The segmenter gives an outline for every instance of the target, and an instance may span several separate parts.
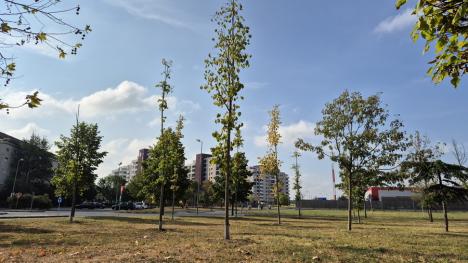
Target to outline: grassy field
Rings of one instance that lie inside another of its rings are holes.
[[[436,222],[430,224],[420,212],[371,212],[361,225],[355,224],[352,233],[346,231],[346,211],[307,210],[304,219],[297,219],[293,210],[282,211],[286,218],[281,226],[276,225],[273,211],[250,210],[250,216],[232,220],[232,241],[222,241],[223,218],[188,217],[178,218],[173,222],[168,221],[166,232],[160,233],[155,230],[156,219],[142,215],[138,218],[129,218],[124,216],[108,218],[79,218],[75,224],[69,224],[66,219],[46,219],[0,220],[0,262],[148,262],[324,262],[468,262],[468,213],[450,213],[451,225],[451,233],[444,233],[440,214],[436,214]]]

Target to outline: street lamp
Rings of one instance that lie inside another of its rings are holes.
[[[196,207],[196,212],[198,216],[199,210],[199,198],[200,186],[202,179],[202,174],[203,156],[203,141],[199,139],[196,139],[196,141],[200,143],[200,178],[199,182],[197,182],[197,190]]]
[[[115,203],[117,206],[118,199],[118,195],[119,191],[118,186],[118,177],[120,177],[120,167],[122,164],[122,163],[121,161],[118,165],[118,174],[115,176],[114,181],[115,179],[114,183],[116,188],[116,196]]]
[[[25,160],[22,158],[18,160],[17,165],[15,176],[12,190],[11,195],[12,196],[14,195],[15,191],[16,180],[17,178],[19,167],[20,162],[22,162]]]

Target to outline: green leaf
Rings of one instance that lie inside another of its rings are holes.
[[[1,30],[2,32],[7,33],[11,30],[11,27],[7,24],[9,23],[5,23],[5,22],[1,24]]]
[[[440,38],[437,42],[435,48],[436,53],[439,53],[444,49],[446,42],[444,38]]]
[[[400,9],[401,6],[405,4],[406,4],[407,0],[397,0],[396,4],[396,8],[399,9]]]
[[[47,36],[46,33],[42,32],[38,33],[40,34],[36,34],[38,35],[36,36],[39,41],[43,42],[47,40]]]
[[[451,83],[454,87],[458,87],[458,86],[460,83],[460,78],[456,77],[454,77],[451,79]]]

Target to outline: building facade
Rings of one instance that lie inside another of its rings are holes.
[[[267,204],[275,204],[274,191],[274,187],[276,184],[275,175],[261,175],[260,170],[260,166],[254,166],[248,168],[252,173],[251,179],[253,183],[252,193],[254,197],[255,201],[260,202]],[[279,181],[281,186],[281,192],[289,198],[289,177],[285,172],[280,172],[279,177]]]
[[[15,151],[16,149],[16,145],[9,140],[7,139],[0,139],[0,189],[2,189],[5,182],[7,178],[10,174]]]
[[[203,154],[198,154],[196,155],[195,166],[195,172],[194,181],[199,182],[197,183],[202,183],[207,180],[208,180],[208,175],[211,157],[213,157],[209,154],[205,154],[201,153]]]

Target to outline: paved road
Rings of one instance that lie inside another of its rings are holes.
[[[0,219],[16,218],[20,218],[63,217],[68,217],[70,213],[70,209],[63,209],[59,210],[38,211],[16,210],[18,211],[10,210],[4,210],[0,211]],[[120,212],[109,209],[96,209],[92,210],[84,209],[80,210],[76,209],[76,217],[130,217],[153,216],[158,216],[158,213],[137,213],[129,211],[129,212],[124,211]],[[220,217],[224,216],[224,211],[218,210],[212,211],[200,211],[199,214],[201,216]],[[190,216],[196,216],[196,211],[188,211],[180,210],[175,212],[175,216],[179,217]],[[171,213],[170,209],[166,211],[166,215],[170,215]]]

